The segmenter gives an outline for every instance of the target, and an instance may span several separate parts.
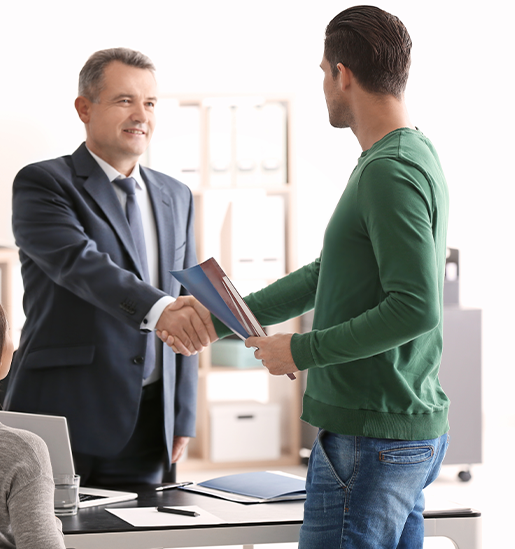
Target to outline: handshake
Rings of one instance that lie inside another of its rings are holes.
[[[211,317],[211,313],[198,301],[191,295],[177,297],[176,301],[167,306],[161,315],[156,326],[157,336],[177,353],[188,356],[196,354],[218,339]],[[293,360],[290,348],[291,334],[276,334],[268,337],[248,337],[245,341],[245,346],[255,348],[254,356],[261,361],[272,375],[292,374],[299,371]]]
[[[156,335],[176,353],[189,356],[201,351],[211,343],[218,339],[209,311],[193,296],[179,296],[176,301],[165,308],[156,325]]]
[[[192,296],[179,296],[176,301],[166,307],[156,325],[156,332],[159,338],[176,352],[188,356],[201,351],[211,343],[218,339],[209,311],[197,300]],[[268,337],[248,337],[245,342],[246,347],[255,349],[254,355],[269,371],[273,375],[281,375],[299,372],[293,360],[290,348],[292,334],[276,334]]]

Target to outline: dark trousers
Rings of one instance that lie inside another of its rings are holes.
[[[137,423],[133,434],[124,449],[116,457],[108,458],[73,452],[76,472],[81,476],[81,485],[112,487],[117,485],[144,484],[160,484],[163,478],[164,464],[166,455],[163,426],[162,381],[158,381],[143,388],[143,393]]]

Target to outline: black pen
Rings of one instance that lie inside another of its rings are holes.
[[[194,483],[190,481],[186,481],[186,482],[173,483],[157,487],[155,490],[158,491],[162,491],[172,489],[179,488],[193,484]]]
[[[167,507],[158,506],[157,509],[158,512],[162,512],[167,513],[181,515],[185,516],[194,517],[200,516],[198,512],[183,509],[179,509]]]

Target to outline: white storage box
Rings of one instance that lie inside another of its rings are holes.
[[[227,462],[265,460],[274,460],[280,458],[280,409],[279,404],[273,403],[264,404],[251,401],[247,402],[212,403],[210,407],[211,442],[210,446],[211,462]]]

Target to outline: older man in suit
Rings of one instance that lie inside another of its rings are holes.
[[[26,166],[15,178],[13,190],[13,231],[19,248],[25,292],[24,303],[26,319],[4,404],[7,409],[67,416],[76,466],[84,484],[108,485],[160,482],[166,457],[169,464],[180,458],[190,437],[195,435],[197,352],[216,338],[208,312],[189,296],[179,296],[181,288],[168,271],[186,268],[196,263],[193,227],[193,199],[190,190],[177,180],[139,165],[139,159],[148,147],[155,124],[156,86],[153,63],[143,54],[120,47],[93,53],[81,71],[75,108],[86,129],[86,141],[72,155]],[[164,330],[175,335],[183,343],[178,356],[155,337],[153,330]]]

